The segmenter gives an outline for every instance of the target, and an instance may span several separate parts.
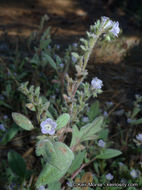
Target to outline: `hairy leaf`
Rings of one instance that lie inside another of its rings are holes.
[[[34,129],[34,127],[29,119],[25,116],[19,113],[13,112],[12,115],[12,117],[16,124],[22,128],[29,131],[33,129]]]
[[[105,149],[105,150],[100,153],[102,154],[97,155],[96,158],[101,159],[109,159],[120,155],[121,153],[122,155],[122,152],[118,150],[114,149]]]
[[[63,128],[61,127],[65,127],[69,121],[70,119],[70,115],[66,113],[65,113],[60,116],[58,118],[56,122],[57,124],[57,129],[56,127],[57,130]]]

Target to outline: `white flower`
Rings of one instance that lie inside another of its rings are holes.
[[[7,117],[9,116],[5,115],[3,117],[5,120],[9,118]]]
[[[57,49],[60,49],[60,45],[56,45]]]
[[[85,123],[89,121],[89,118],[87,117],[83,117],[82,119],[83,123],[84,121]]]
[[[120,31],[119,24],[119,22],[114,22],[114,24],[111,30],[110,31],[113,35],[117,37]]]
[[[41,186],[37,189],[40,190],[45,190],[45,187],[43,186]]]
[[[63,68],[64,66],[64,64],[62,63],[58,65],[61,67],[59,68]]]
[[[110,29],[109,32],[113,34],[113,35],[117,37],[120,31],[119,24],[118,20],[117,22],[113,22],[110,18],[103,16],[102,18],[101,16],[101,21],[103,29],[108,30],[106,29]]]
[[[102,88],[103,85],[102,80],[101,80],[96,77],[94,78],[93,78],[91,82],[92,88],[97,90]]]
[[[120,162],[118,163],[120,167],[123,167],[124,165],[124,163]]]
[[[113,21],[109,19],[111,18],[104,16],[100,18],[102,19],[101,20],[103,28],[106,29],[111,28],[113,25]]]
[[[128,118],[127,121],[127,123],[131,123],[132,119]]]
[[[141,142],[142,142],[142,134],[138,134],[137,136],[136,134],[136,139]]]
[[[52,99],[55,99],[56,97],[57,96],[53,95],[49,97]]]
[[[3,124],[0,124],[0,130],[5,131],[6,131],[6,130]]]
[[[47,134],[54,135],[55,131],[56,126],[57,128],[57,123],[52,120],[53,119],[48,118],[40,124],[41,128],[41,132],[44,134]]]
[[[73,45],[72,43],[73,47],[77,47],[77,43],[73,43]]]
[[[108,180],[111,180],[115,177],[110,173],[109,172],[106,176],[107,181]]]
[[[103,111],[105,112],[103,113],[104,117],[107,117],[108,115],[107,111]]]
[[[110,107],[113,106],[113,102],[109,101],[111,102],[107,101],[106,104],[109,108]]]
[[[137,178],[138,176],[138,175],[135,169],[134,169],[132,170],[131,170],[130,174],[132,177],[133,178]]]
[[[106,144],[101,138],[98,142],[98,146],[104,148]]]
[[[75,63],[77,62],[77,58],[73,56],[72,57],[72,62]]]

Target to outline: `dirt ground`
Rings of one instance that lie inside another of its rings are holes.
[[[141,30],[136,28],[132,19],[129,19],[125,12],[116,7],[112,9],[110,5],[113,1],[94,0],[27,0],[23,1],[15,0],[0,0],[0,34],[7,33],[9,36],[17,38],[17,37],[24,38],[30,35],[30,33],[37,30],[42,16],[46,14],[49,16],[49,20],[45,23],[45,27],[51,26],[53,38],[61,45],[77,42],[80,36],[85,35],[85,31],[89,29],[89,25],[102,16],[108,16],[114,20],[118,20],[123,31],[123,35],[121,35],[119,39],[103,48],[97,47],[94,51],[92,58],[88,67],[89,71],[89,80],[96,75],[104,81],[104,92],[101,98],[106,97],[107,101],[110,99],[121,104],[131,101],[136,93],[142,94],[141,80],[142,72],[141,61],[142,63],[141,42]],[[0,40],[0,55],[6,42],[2,37]]]

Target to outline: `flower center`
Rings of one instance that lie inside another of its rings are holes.
[[[49,124],[45,124],[45,126],[43,126],[47,129],[45,130],[51,130],[52,128],[53,127]]]

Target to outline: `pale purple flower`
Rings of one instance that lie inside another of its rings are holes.
[[[136,134],[136,139],[141,142],[142,142],[142,134],[138,134],[137,136]]]
[[[57,49],[60,49],[60,45],[56,45]]]
[[[2,95],[0,95],[0,100],[4,100],[4,96]]]
[[[137,178],[138,176],[137,171],[134,169],[132,169],[130,173],[130,174],[132,177],[133,178]]]
[[[9,118],[7,117],[9,116],[5,115],[3,117],[5,120]]]
[[[123,167],[124,165],[124,163],[120,162],[118,163],[120,167]]]
[[[112,29],[110,31],[114,36],[118,37],[119,31],[120,33],[119,22],[114,22]]]
[[[52,99],[55,99],[56,97],[57,96],[53,95],[49,97]]]
[[[73,182],[69,181],[66,183],[68,186],[69,187],[73,187]]]
[[[0,130],[2,131],[6,131],[6,130],[3,124],[0,124]]]
[[[98,142],[98,146],[104,148],[106,144],[101,138]]]
[[[91,84],[92,88],[97,90],[101,89],[103,85],[102,80],[101,80],[96,77],[92,79]]]
[[[77,47],[77,43],[73,43],[73,45],[72,43],[73,47]]]
[[[64,66],[64,64],[62,63],[58,65],[61,67],[59,68],[63,68]]]
[[[41,128],[41,132],[44,134],[47,134],[54,135],[55,131],[56,126],[57,128],[57,123],[52,120],[51,118],[48,118],[40,124]]]
[[[83,117],[82,119],[83,123],[84,121],[85,123],[89,121],[89,118],[87,117]]]
[[[111,18],[104,16],[100,18],[102,19],[101,20],[103,28],[106,29],[111,28],[113,25],[113,21],[109,19]]]
[[[111,102],[107,101],[106,104],[109,108],[110,107],[113,106],[113,102],[109,101]]]
[[[109,172],[106,176],[106,179],[110,181],[115,177],[110,173]]]
[[[110,18],[103,16],[102,18],[101,16],[101,21],[103,29],[110,29],[109,32],[113,34],[113,35],[117,37],[120,31],[119,24],[118,20],[117,22],[113,22]]]
[[[108,115],[107,111],[103,111],[105,112],[103,113],[104,117],[107,117]]]
[[[132,119],[128,118],[127,121],[127,123],[131,123]]]
[[[75,63],[77,62],[77,58],[73,56],[72,57],[72,62]]]
[[[45,190],[45,187],[43,186],[41,186],[37,189],[40,190]]]

